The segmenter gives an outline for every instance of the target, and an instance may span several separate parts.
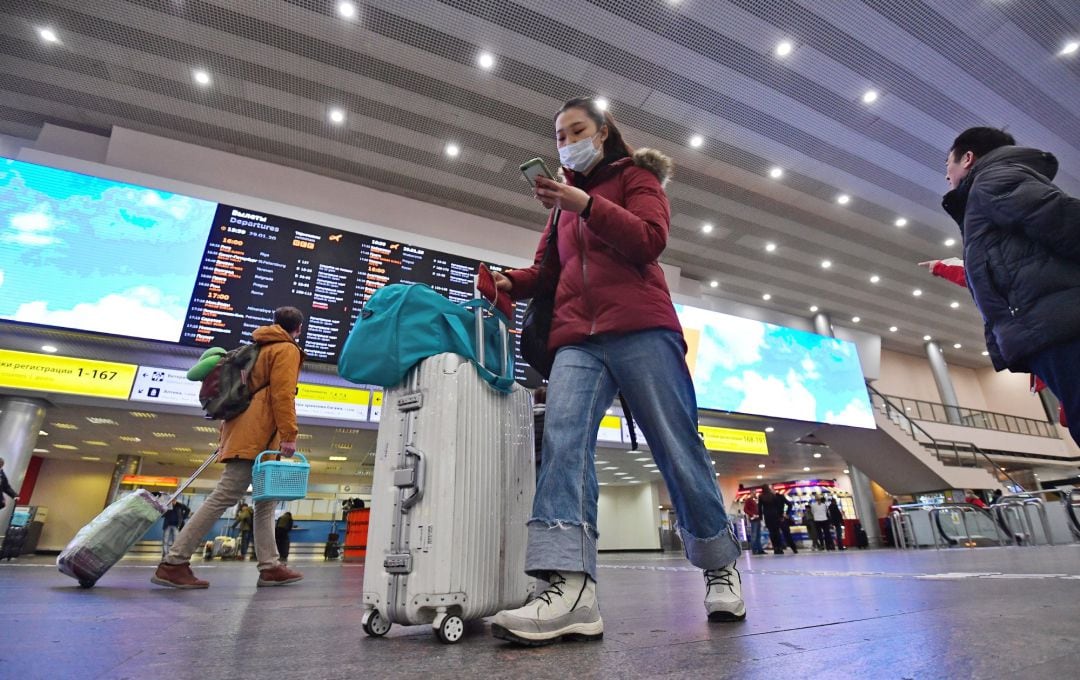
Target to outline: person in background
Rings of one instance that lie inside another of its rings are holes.
[[[5,462],[3,458],[0,458],[0,509],[6,507],[5,495],[9,496],[13,502],[17,503],[19,499],[16,491],[12,488],[6,475],[3,469]]]
[[[834,543],[828,515],[828,509],[821,494],[818,494],[813,497],[811,504],[811,509],[815,526],[819,539],[824,546],[825,550],[830,551],[834,551]]]
[[[283,563],[287,562],[291,547],[290,532],[295,528],[292,513],[287,511],[278,518],[275,528],[275,540],[281,562]]]
[[[811,507],[811,503],[807,503],[804,507],[802,512],[801,521],[806,530],[808,539],[810,542],[812,551],[824,550],[824,546],[821,542],[820,534],[818,533],[816,525],[813,518],[813,513]]]
[[[1004,492],[1000,489],[995,489],[992,494],[992,496],[990,504],[993,505],[1000,503]]]
[[[186,505],[178,500],[174,500],[163,515],[162,560],[167,555],[184,523],[191,513],[190,508]]]
[[[526,573],[547,579],[550,585],[526,606],[497,613],[491,630],[495,636],[521,645],[543,645],[568,638],[602,640],[603,624],[596,597],[598,485],[594,466],[597,432],[606,410],[620,391],[641,426],[677,512],[688,561],[704,571],[706,615],[710,621],[742,621],[746,615],[741,579],[734,562],[742,551],[726,513],[709,455],[698,436],[696,395],[685,357],[687,348],[659,260],[668,243],[672,210],[663,186],[671,172],[671,160],[653,149],[631,150],[612,116],[589,97],[567,101],[555,115],[554,129],[565,181],[537,177],[533,194],[552,214],[536,251],[533,266],[494,274],[497,288],[516,300],[532,298],[545,281],[555,282],[555,301],[548,346],[555,355],[549,381],[542,462],[528,533]],[[557,233],[557,258],[543,258],[552,229]]]
[[[832,497],[828,504],[828,519],[835,532],[835,542],[838,550],[842,551],[845,550],[844,541],[844,516],[836,498]]]
[[[980,496],[973,490],[966,491],[966,496],[964,502],[983,509],[987,508],[986,504]]]
[[[1052,182],[1058,170],[1058,160],[1049,152],[1015,146],[1015,138],[1002,130],[975,126],[957,135],[947,155],[946,178],[950,190],[943,198],[942,207],[958,224],[963,241],[963,265],[971,295],[983,318],[987,350],[995,369],[1034,373],[1045,382],[1062,404],[1071,436],[1080,444],[1080,243],[1080,199],[1068,195]]]
[[[743,508],[743,512],[746,516],[750,524],[750,529],[749,544],[753,555],[761,555],[765,554],[762,544],[761,530],[762,526],[762,520],[756,491],[751,491],[744,503]]]
[[[248,550],[251,544],[254,514],[253,509],[241,500],[234,521],[231,528],[238,530],[239,542],[239,549],[235,559],[240,560],[247,560]]]
[[[784,553],[785,543],[796,555],[798,551],[791,537],[790,526],[790,521],[786,514],[792,505],[789,499],[782,494],[775,493],[769,485],[763,486],[759,504],[773,547],[773,553],[780,556]]]
[[[249,377],[254,394],[249,407],[239,415],[223,423],[220,436],[218,458],[225,468],[215,488],[191,518],[150,580],[157,585],[182,589],[201,589],[210,586],[207,581],[196,578],[190,567],[190,559],[196,548],[226,510],[242,498],[251,484],[254,459],[265,449],[278,450],[283,457],[294,456],[298,431],[296,420],[295,399],[303,354],[297,343],[303,328],[304,314],[293,306],[275,309],[273,325],[256,328],[251,338],[262,347]],[[257,587],[288,585],[301,580],[304,576],[280,563],[274,539],[274,514],[276,501],[260,501],[255,504],[253,528],[259,574]]]

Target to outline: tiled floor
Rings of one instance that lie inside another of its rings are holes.
[[[749,615],[743,624],[708,624],[703,613],[703,577],[684,560],[672,555],[602,554],[600,594],[606,629],[602,643],[570,643],[539,649],[517,649],[490,637],[486,622],[470,623],[464,641],[452,647],[439,644],[427,627],[395,628],[383,639],[367,639],[360,629],[362,570],[359,565],[300,562],[307,579],[294,587],[256,590],[253,564],[196,564],[196,573],[212,581],[210,590],[180,592],[150,585],[151,564],[141,560],[117,566],[92,590],[81,590],[41,558],[0,565],[0,605],[5,619],[0,638],[0,678],[159,678],[163,679],[460,677],[573,678],[673,677],[716,678],[1080,678],[1080,545],[1036,548],[998,548],[911,552],[879,551],[756,557],[740,560]]]

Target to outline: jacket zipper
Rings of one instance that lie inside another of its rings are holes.
[[[589,311],[591,324],[589,334],[591,336],[595,334],[596,323],[595,312],[588,290],[587,261],[583,223],[579,214],[577,220],[577,228],[579,244],[579,252],[582,263],[582,272],[583,278],[584,294]]]

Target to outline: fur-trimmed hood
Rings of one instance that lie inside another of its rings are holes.
[[[673,162],[671,158],[658,150],[649,148],[642,148],[635,151],[632,156],[634,164],[650,171],[657,176],[662,185],[666,187],[672,176],[673,172]]]

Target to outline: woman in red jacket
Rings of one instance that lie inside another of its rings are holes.
[[[642,429],[677,510],[687,557],[705,572],[707,613],[710,620],[732,621],[745,619],[740,577],[734,565],[741,548],[732,533],[708,453],[698,435],[695,391],[685,358],[686,345],[658,259],[667,242],[671,212],[664,188],[671,166],[670,160],[654,150],[630,150],[610,114],[599,109],[591,98],[567,101],[555,118],[555,131],[566,182],[538,180],[534,195],[560,218],[557,227],[558,260],[547,273],[558,277],[549,348],[557,351],[548,387],[542,462],[528,535],[526,572],[549,582],[549,587],[523,608],[497,613],[492,630],[496,637],[527,645],[547,644],[565,638],[599,639],[604,631],[595,596],[598,486],[594,463],[598,426],[618,391],[624,395]],[[496,274],[496,285],[515,299],[532,298],[541,277],[540,265],[552,224],[550,218],[532,267]]]

